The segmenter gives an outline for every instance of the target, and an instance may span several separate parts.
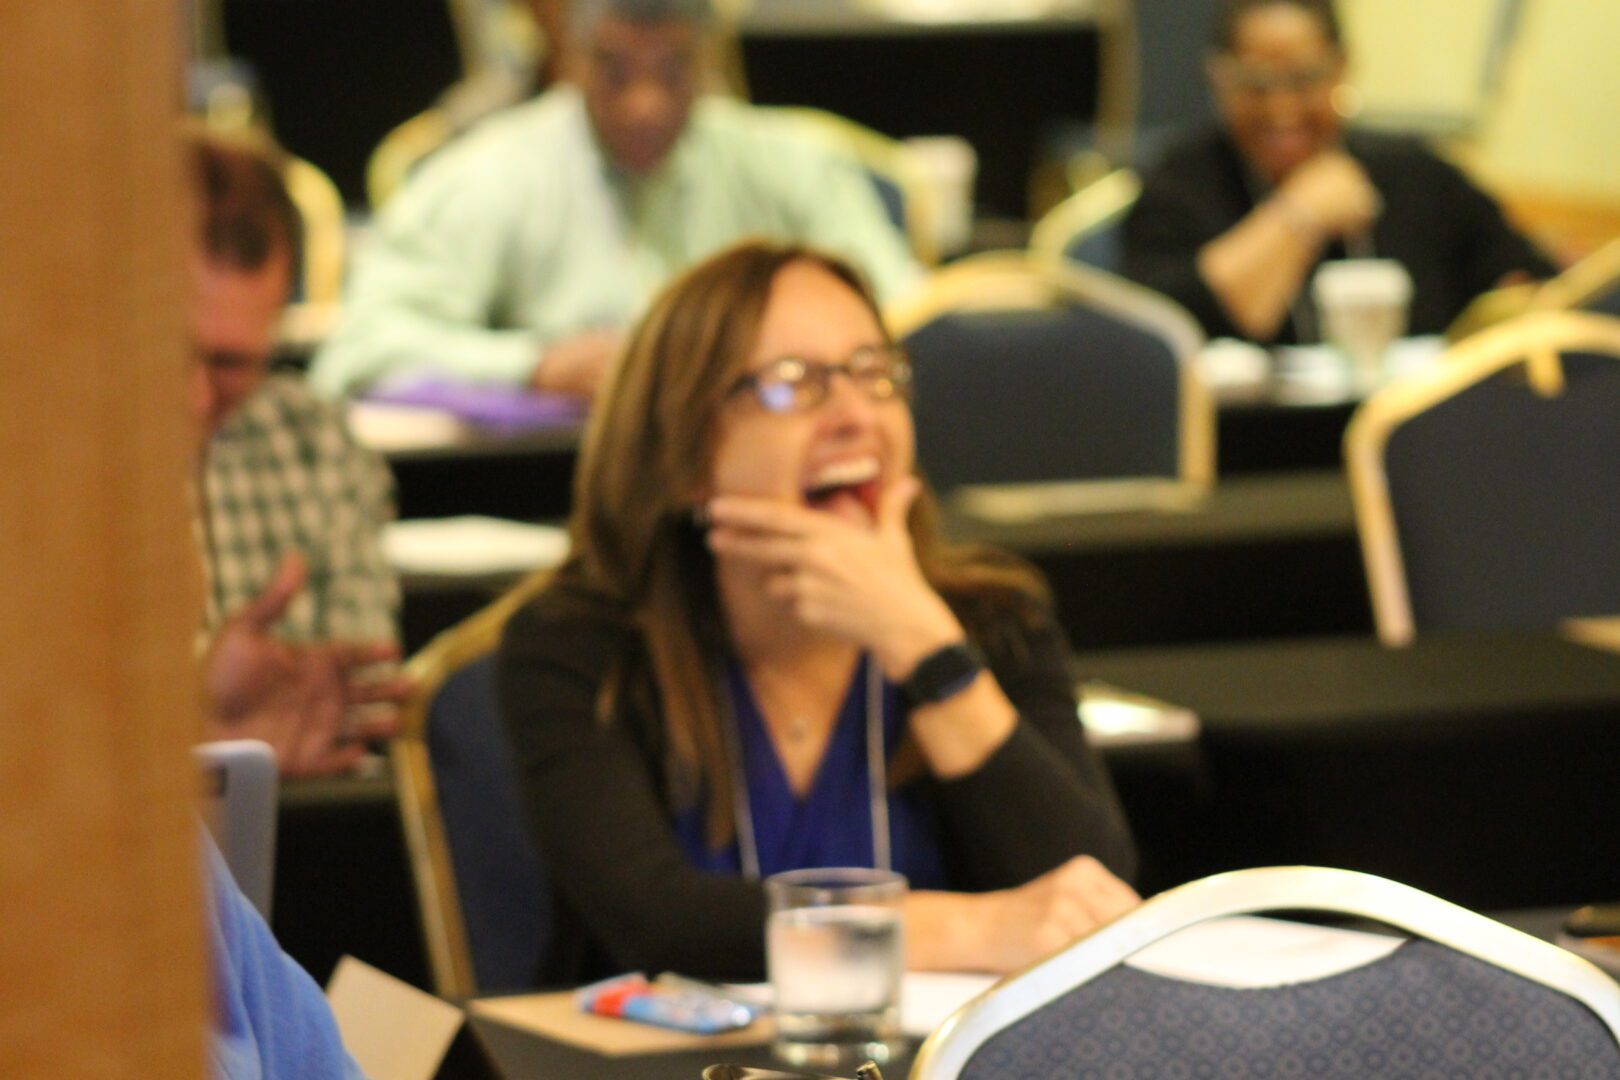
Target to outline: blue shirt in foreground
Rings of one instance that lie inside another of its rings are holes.
[[[364,1075],[346,1052],[324,994],[307,972],[282,951],[267,925],[238,888],[214,842],[205,833],[203,846],[208,875],[208,926],[215,991],[215,1016],[210,1041],[210,1075],[220,1080],[365,1080]]]

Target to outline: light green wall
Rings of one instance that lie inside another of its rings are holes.
[[[1341,11],[1369,117],[1397,113],[1449,117],[1470,125],[1478,144],[1470,156],[1487,179],[1498,187],[1620,203],[1620,0],[1523,0],[1518,35],[1507,55],[1495,101],[1486,101],[1480,93],[1485,59],[1499,9],[1498,0],[1341,0]]]
[[[1499,184],[1620,202],[1620,3],[1615,0],[1527,0],[1519,39],[1506,69],[1502,97],[1482,128],[1481,165]]]

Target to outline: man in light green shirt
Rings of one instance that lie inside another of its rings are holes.
[[[864,269],[886,300],[915,283],[920,273],[864,171],[772,112],[698,93],[707,5],[703,0],[578,0],[573,15],[579,85],[564,86],[492,118],[425,164],[380,216],[372,242],[355,268],[343,319],[309,374],[317,390],[336,397],[401,372],[436,372],[465,380],[520,385],[589,396],[615,357],[625,329],[666,279],[728,244],[754,234],[802,242],[842,255]]]

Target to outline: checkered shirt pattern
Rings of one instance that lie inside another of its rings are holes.
[[[307,584],[293,600],[276,631],[288,641],[397,641],[398,584],[381,551],[381,530],[394,515],[392,478],[381,458],[355,442],[336,407],[314,397],[297,377],[272,376],[222,425],[209,444],[203,473],[199,524],[208,578],[206,634],[264,590],[285,554],[301,552],[308,566]]]

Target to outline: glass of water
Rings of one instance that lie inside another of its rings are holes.
[[[803,869],[774,875],[765,880],[769,909],[766,936],[767,966],[775,998],[776,1055],[795,1065],[834,1068],[851,1061],[888,1060],[890,1044],[899,1036],[899,1001],[904,947],[902,912],[907,886],[904,876],[890,871],[859,868]]]

